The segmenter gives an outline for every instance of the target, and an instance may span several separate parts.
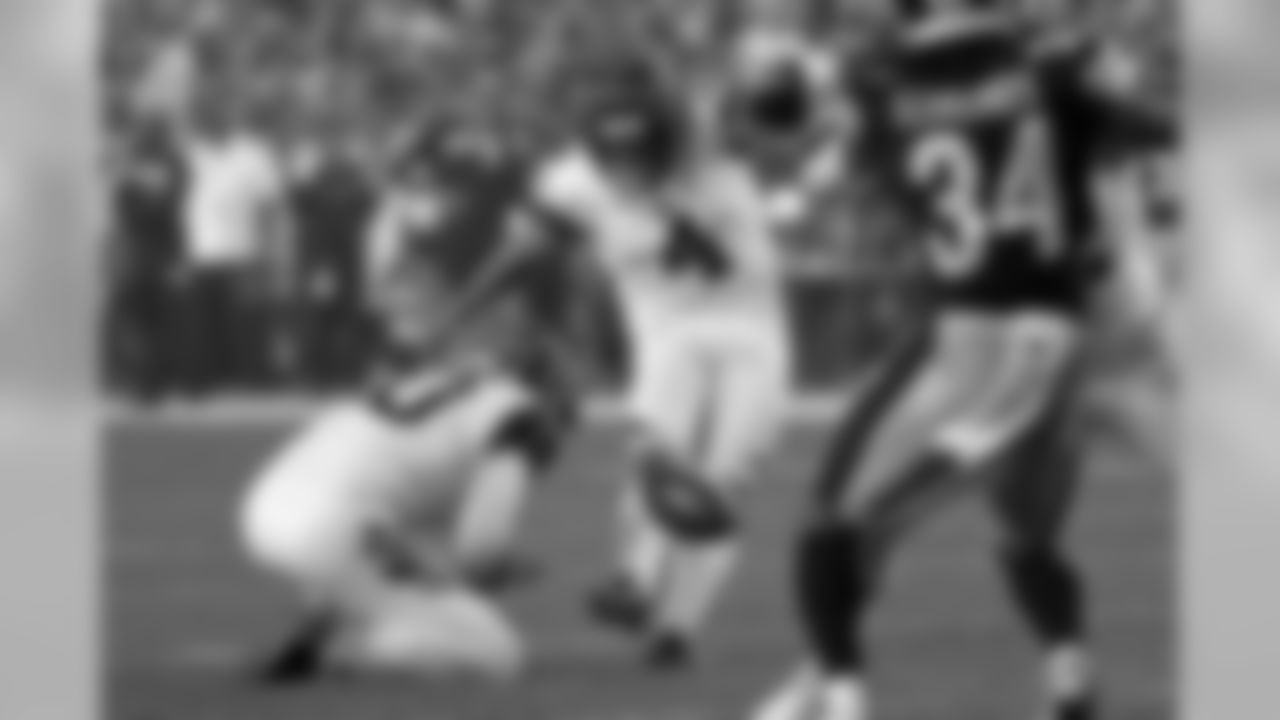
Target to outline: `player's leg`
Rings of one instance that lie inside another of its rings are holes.
[[[474,581],[491,590],[500,590],[526,579],[533,568],[515,553],[518,536],[531,494],[538,483],[544,479],[557,455],[563,431],[555,423],[555,419],[539,412],[540,408],[520,406],[498,425],[490,440],[480,452],[458,514],[454,537],[455,552],[467,565]]]
[[[1024,373],[1017,346],[1009,344],[1003,324],[977,316],[943,315],[925,347],[919,348],[874,388],[870,398],[857,408],[842,428],[821,479],[817,504],[799,542],[797,564],[797,588],[805,629],[819,664],[818,679],[801,677],[765,711],[792,712],[788,705],[815,693],[827,712],[838,718],[860,718],[866,714],[865,667],[865,623],[898,540],[934,508],[967,489],[976,470],[1000,452],[1017,432],[1027,403],[1009,401],[1023,386]]]
[[[935,406],[948,399],[943,387],[945,372],[929,339],[920,339],[888,360],[866,396],[858,399],[840,425],[831,450],[820,472],[811,510],[796,543],[793,581],[802,628],[816,667],[804,669],[767,700],[757,717],[761,720],[794,720],[811,711],[837,720],[861,720],[867,712],[865,619],[879,585],[885,548],[884,530],[871,524],[891,521],[882,511],[855,505],[853,492],[874,453],[885,457],[874,461],[877,466],[888,467],[889,455],[899,458],[899,466],[923,478],[943,470],[924,455],[937,424]],[[856,495],[859,504],[876,498],[872,494]]]
[[[1083,461],[1083,439],[1075,421],[1075,378],[1065,387],[1061,398],[1003,465],[992,497],[995,511],[1003,531],[1000,552],[1003,574],[1015,607],[1039,643],[1043,653],[1045,690],[1053,720],[1086,720],[1092,717],[1095,689],[1087,642],[1087,593],[1077,562],[1069,555],[1063,537],[1080,483]]]
[[[627,399],[632,462],[619,494],[619,569],[615,577],[591,597],[592,612],[598,619],[623,630],[638,631],[648,626],[652,601],[664,579],[672,541],[668,526],[654,511],[651,490],[689,474],[688,451],[698,435],[703,405],[699,383],[704,366],[695,348],[678,334],[667,338],[639,337],[631,387]]]
[[[334,644],[351,621],[354,607],[349,601],[359,590],[377,580],[367,569],[358,518],[341,514],[336,509],[313,506],[299,499],[292,502],[252,502],[244,523],[246,545],[251,558],[261,569],[284,582],[293,593],[297,602],[298,620],[270,649],[255,671],[259,680],[273,685],[309,681],[323,669]]]
[[[783,429],[790,388],[790,358],[784,338],[764,334],[725,347],[714,370],[703,376],[703,396],[708,399],[702,419],[701,441],[692,462],[698,473],[687,481],[699,484],[706,503],[722,520],[694,533],[684,528],[679,516],[666,519],[674,542],[663,592],[654,608],[652,658],[659,662],[679,661],[702,629],[732,577],[738,561],[741,544],[735,495],[740,485],[758,473],[758,464],[775,446]],[[655,508],[660,517],[683,512],[655,495]]]

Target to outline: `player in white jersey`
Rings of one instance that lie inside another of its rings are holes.
[[[519,636],[489,597],[506,564],[519,520],[547,442],[534,393],[486,352],[468,353],[462,343],[433,360],[390,377],[365,396],[345,400],[323,410],[288,441],[253,480],[241,512],[241,537],[254,564],[292,587],[303,612],[303,623],[267,661],[261,679],[274,683],[304,681],[333,666],[432,673],[464,671],[495,677],[509,676],[522,668],[523,648]]]
[[[682,111],[642,76],[611,85],[619,92],[598,102],[576,144],[546,160],[531,181],[523,257],[540,257],[572,247],[588,252],[614,292],[631,349],[631,373],[624,402],[632,430],[639,477],[625,485],[619,576],[593,595],[591,606],[597,617],[641,635],[648,658],[663,666],[686,661],[694,639],[735,565],[738,546],[733,489],[753,472],[779,435],[790,390],[791,362],[781,264],[766,204],[748,169],[696,141]]]

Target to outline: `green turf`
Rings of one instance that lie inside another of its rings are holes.
[[[683,677],[655,677],[641,670],[631,649],[583,620],[581,594],[607,568],[616,445],[605,433],[585,438],[555,483],[539,498],[532,519],[532,543],[549,568],[542,582],[512,599],[512,610],[534,647],[537,668],[524,683],[505,691],[394,680],[339,681],[305,691],[268,692],[251,687],[227,667],[205,662],[209,650],[249,651],[272,638],[286,620],[279,590],[244,567],[235,544],[233,513],[247,474],[279,434],[263,430],[154,430],[117,428],[110,437],[109,655],[106,683],[112,720],[712,720],[739,718],[794,658],[795,634],[784,583],[785,538],[823,433],[798,431],[750,497],[752,528],[748,561],[717,621],[698,670]],[[1029,720],[1033,703],[1031,648],[1007,609],[988,549],[992,538],[978,503],[950,511],[910,545],[877,618],[874,639],[881,720]],[[1173,489],[1170,482],[1113,447],[1101,453],[1073,535],[1095,585],[1096,631],[1112,720],[1165,720],[1171,715],[1173,679]]]

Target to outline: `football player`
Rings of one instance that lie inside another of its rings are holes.
[[[560,256],[579,248],[592,258],[615,294],[631,349],[631,371],[625,402],[630,421],[638,477],[623,486],[622,537],[618,576],[591,596],[592,613],[613,626],[639,633],[648,659],[660,666],[678,666],[689,659],[693,642],[736,565],[739,520],[732,494],[779,435],[790,386],[791,363],[780,260],[760,191],[747,169],[695,138],[687,105],[636,65],[623,65],[626,80],[612,79],[593,100],[578,138],[567,148],[550,156],[531,180],[523,244],[491,277],[502,278],[533,259]]]
[[[1121,141],[1159,141],[1167,126],[1159,117],[1142,110],[1112,72],[1099,71],[1097,47],[1037,34],[997,0],[903,0],[899,20],[880,46],[847,69],[847,90],[857,119],[853,162],[878,174],[900,196],[905,213],[919,228],[937,301],[927,330],[884,364],[868,396],[859,399],[843,423],[819,477],[811,511],[797,543],[794,584],[812,661],[763,703],[760,720],[863,720],[867,715],[865,624],[892,550],[935,506],[986,478],[1003,536],[1002,568],[1016,605],[1044,647],[1050,716],[1058,720],[1091,718],[1094,689],[1085,648],[1084,590],[1061,538],[1078,474],[1068,411],[1080,342],[1081,317],[1092,281],[1094,208],[1090,185],[1092,170]],[[816,186],[831,173],[814,171],[801,177]],[[812,167],[833,168],[826,153]]]
[[[282,449],[253,482],[243,512],[243,535],[252,559],[296,587],[306,620],[261,669],[267,681],[304,681],[332,663],[428,670],[465,669],[506,676],[521,666],[521,643],[484,592],[519,579],[510,553],[531,485],[549,469],[562,437],[562,387],[530,378],[528,359],[542,355],[524,343],[496,348],[493,336],[507,337],[523,323],[498,323],[499,332],[486,332],[487,323],[474,323],[470,333],[451,335],[447,344],[433,341],[460,287],[478,267],[500,231],[508,184],[500,158],[471,138],[435,128],[412,147],[401,175],[421,196],[383,282],[408,298],[395,339],[400,361],[375,382],[371,393],[324,410]]]
[[[721,103],[727,134],[737,149],[766,161],[782,154],[791,155],[822,134],[839,131],[848,120],[842,103],[828,101],[839,96],[839,64],[838,41],[833,32],[838,25],[823,17],[825,33],[819,34],[814,27],[819,17],[810,4],[770,0],[749,5],[741,28],[736,32],[724,74]]]

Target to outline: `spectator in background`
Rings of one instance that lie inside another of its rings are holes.
[[[372,329],[363,305],[362,272],[364,232],[373,213],[374,191],[371,179],[363,172],[352,144],[341,136],[342,129],[332,129],[324,135],[306,140],[295,158],[295,183],[291,196],[298,231],[302,326],[301,372],[306,381],[316,389],[337,389],[357,380],[364,366]]]
[[[267,345],[263,277],[273,249],[289,245],[290,221],[286,199],[286,176],[279,157],[267,140],[248,125],[244,116],[224,106],[205,116],[197,130],[186,137],[186,151],[190,183],[183,210],[186,243],[184,261],[189,280],[187,337],[184,344],[187,361],[192,364],[197,390],[205,393],[228,385],[261,386],[270,380],[270,349]]]
[[[179,268],[182,245],[180,210],[186,183],[184,168],[173,137],[160,125],[143,126],[127,141],[115,173],[113,200],[115,266],[108,331],[123,383],[142,400],[154,400],[174,389],[183,389],[184,381],[174,354],[179,323],[174,311],[181,294]]]
[[[212,41],[223,23],[224,7],[216,3],[202,3],[189,19],[187,27],[162,43],[147,62],[136,82],[130,89],[128,101],[130,114],[140,122],[147,125],[159,124],[171,127],[185,127],[190,125],[198,94],[207,79]]]

